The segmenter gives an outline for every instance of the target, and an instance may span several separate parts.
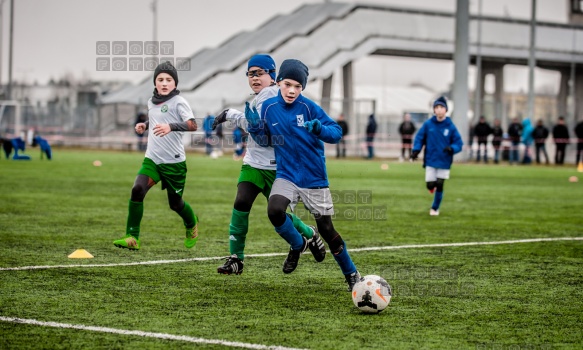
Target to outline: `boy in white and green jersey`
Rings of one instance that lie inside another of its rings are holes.
[[[276,173],[276,165],[274,151],[272,147],[260,147],[250,136],[247,143],[247,149],[238,181],[237,193],[233,208],[229,230],[229,237],[230,255],[224,264],[218,267],[217,272],[224,274],[241,274],[244,266],[244,251],[248,227],[249,213],[256,198],[260,192],[268,199]],[[275,83],[276,66],[274,61],[269,55],[259,54],[250,58],[246,74],[249,85],[256,95],[251,104],[259,111],[264,101],[278,94],[278,89]],[[326,249],[315,227],[307,225],[292,213],[288,213],[296,229],[304,238],[304,250],[309,248],[317,262],[324,261]],[[247,130],[247,123],[244,113],[235,109],[227,109],[217,116],[213,125],[213,130],[219,124],[229,120],[237,126]]]
[[[135,124],[136,133],[141,134],[150,129],[145,157],[134,183],[129,202],[126,230],[126,236],[113,242],[115,246],[132,250],[140,250],[140,226],[143,215],[143,201],[150,188],[161,181],[162,185],[162,190],[166,189],[169,207],[181,217],[186,230],[184,245],[188,248],[192,248],[198,240],[198,219],[191,207],[182,197],[184,192],[187,169],[185,151],[183,143],[183,133],[196,131],[197,127],[193,113],[186,100],[179,95],[180,91],[176,89],[178,82],[177,71],[170,62],[161,63],[155,70],[154,75],[155,90],[152,97],[148,102],[148,122]]]

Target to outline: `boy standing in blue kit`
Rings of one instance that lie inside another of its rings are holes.
[[[446,101],[444,97],[439,97],[433,104],[434,115],[423,124],[415,138],[414,144],[411,157],[413,160],[417,159],[422,148],[425,146],[424,163],[426,170],[425,181],[426,179],[427,188],[434,196],[433,204],[430,210],[430,216],[439,216],[439,209],[443,196],[444,181],[449,178],[453,155],[462,150],[463,144],[461,137],[455,125],[446,115],[448,109]]]
[[[269,145],[274,147],[277,166],[276,176],[268,202],[268,216],[277,233],[289,243],[291,247],[283,266],[283,273],[291,273],[296,269],[301,253],[307,245],[307,240],[298,233],[286,212],[288,205],[293,210],[300,199],[308,210],[314,215],[320,235],[327,243],[347,282],[349,291],[362,278],[348,253],[346,245],[339,233],[334,228],[331,217],[334,213],[326,168],[323,142],[336,143],[342,138],[341,127],[325,113],[321,107],[301,94],[307,84],[308,68],[300,60],[288,59],[283,62],[276,80],[280,88],[278,95],[267,100],[263,104],[260,116],[255,108],[250,108],[248,104],[244,115],[249,123],[249,132],[262,147]]]

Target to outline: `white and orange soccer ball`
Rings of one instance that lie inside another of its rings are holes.
[[[361,281],[357,282],[354,286],[352,292],[352,299],[355,306],[365,313],[378,313],[384,310],[389,305],[392,295],[392,289],[385,279],[376,275],[368,275],[363,277]]]

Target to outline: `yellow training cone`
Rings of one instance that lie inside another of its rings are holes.
[[[579,172],[583,172],[583,162],[579,162],[578,164],[577,171]]]
[[[93,258],[94,256],[84,249],[78,249],[72,253],[67,257],[69,258]]]

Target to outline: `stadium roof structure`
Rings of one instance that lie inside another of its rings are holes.
[[[206,48],[190,56],[190,70],[179,71],[181,95],[185,97],[198,113],[216,112],[227,106],[241,105],[249,96],[249,89],[243,80],[248,59],[254,54],[265,53],[272,55],[278,64],[287,58],[300,59],[310,67],[310,80],[329,78],[335,70],[357,59],[370,55],[385,55],[453,60],[455,46],[455,14],[451,13],[389,6],[326,2],[315,4],[304,5],[288,15],[277,15],[253,31],[242,32],[230,38],[215,48]],[[497,17],[471,16],[469,25],[470,49],[470,60],[475,61],[477,51],[477,24],[481,21],[480,53],[483,61],[523,65],[528,65],[530,29],[530,21]],[[583,27],[569,24],[536,22],[536,47],[535,54],[537,66],[552,69],[568,69],[572,62],[583,65],[583,39]],[[144,104],[151,94],[152,82],[149,75],[142,83],[104,95],[101,103],[121,103]]]

